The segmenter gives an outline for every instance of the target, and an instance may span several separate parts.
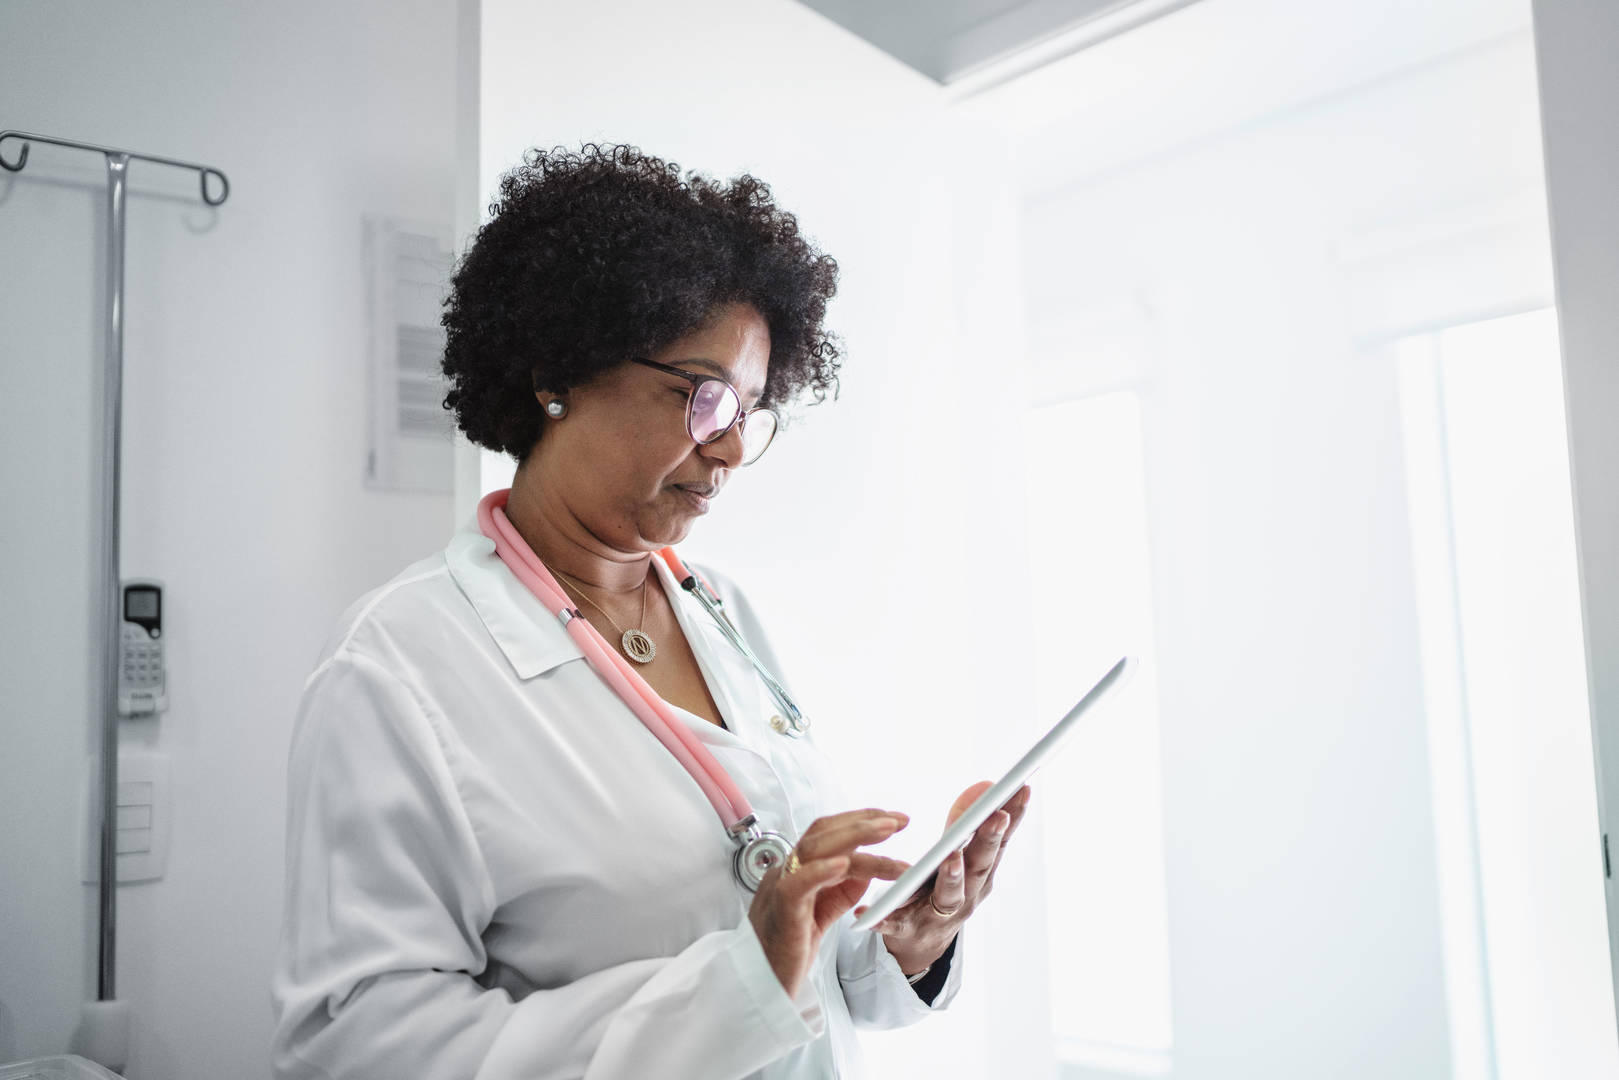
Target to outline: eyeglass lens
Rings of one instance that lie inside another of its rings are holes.
[[[740,401],[732,387],[722,380],[704,380],[693,388],[688,419],[689,435],[700,444],[708,444],[724,434],[741,415]],[[757,410],[742,418],[741,433],[743,448],[742,464],[749,464],[763,453],[773,438],[777,425],[776,416],[768,410]]]
[[[751,464],[767,449],[777,430],[777,417],[771,410],[759,409],[745,415],[742,422],[743,465]]]
[[[727,383],[719,380],[704,380],[693,389],[690,404],[689,424],[691,437],[700,444],[706,444],[730,427],[740,413],[740,403],[735,393]]]

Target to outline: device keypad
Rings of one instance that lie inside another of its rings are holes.
[[[161,685],[162,676],[161,645],[142,627],[125,624],[122,629],[124,648],[121,674],[125,682],[134,686],[151,687]]]

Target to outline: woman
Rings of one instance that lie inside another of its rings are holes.
[[[556,1078],[823,1078],[859,1075],[852,1025],[899,1026],[947,1004],[960,982],[959,928],[988,893],[997,861],[1028,800],[1025,788],[943,867],[935,884],[870,932],[853,932],[846,917],[873,879],[893,880],[904,865],[863,850],[906,827],[902,812],[840,809],[834,777],[810,737],[800,737],[748,660],[654,551],[681,541],[737,469],[763,454],[776,428],[772,407],[806,390],[819,401],[836,383],[838,349],[821,325],[837,274],[752,176],[721,185],[625,147],[537,152],[505,178],[491,217],[457,271],[446,310],[448,406],[471,441],[513,454],[520,463],[510,493],[493,495],[448,547],[360,600],[344,615],[306,686],[291,755],[287,905],[276,975],[275,1066],[279,1077]],[[609,648],[654,691],[660,708],[731,777],[763,826],[794,844],[751,891],[733,872],[735,845],[702,787],[596,669]],[[727,578],[699,568],[766,669],[780,671],[752,606]],[[519,567],[536,563],[567,601],[551,611]],[[957,815],[985,786],[974,785],[951,810]]]

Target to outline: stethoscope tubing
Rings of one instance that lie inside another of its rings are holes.
[[[723,635],[754,668],[775,701],[785,714],[784,720],[788,726],[786,733],[798,738],[807,733],[808,727],[801,711],[785,689],[751,649],[723,609],[722,605],[704,580],[688,569],[672,548],[666,547],[658,552],[682,586],[693,595],[713,619]]]
[[[558,617],[593,669],[683,766],[714,807],[726,828],[733,836],[754,815],[749,800],[695,734],[671,713],[667,704],[571,603],[556,581],[507,519],[504,508],[510,489],[491,492],[480,501],[477,514],[481,531],[495,543],[497,554],[553,615]]]

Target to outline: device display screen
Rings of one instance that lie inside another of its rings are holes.
[[[125,602],[125,618],[129,620],[154,619],[159,615],[159,594],[152,590],[132,590],[126,593]]]

